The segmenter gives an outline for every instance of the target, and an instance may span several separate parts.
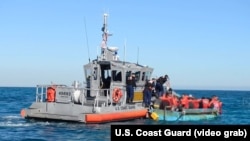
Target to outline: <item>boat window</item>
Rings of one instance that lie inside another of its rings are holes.
[[[113,81],[122,81],[122,72],[119,70],[113,70],[112,73],[112,77]]]
[[[86,80],[90,78],[91,78],[91,69],[87,69],[86,68],[85,73]]]
[[[145,72],[142,72],[142,79],[140,80],[144,81],[145,79]]]
[[[134,72],[130,71],[127,71],[126,74],[126,79],[132,74],[136,75],[135,76],[136,83],[137,82],[140,80],[140,71],[135,71],[137,72],[132,71]]]
[[[91,75],[91,69],[85,69],[85,74],[87,87],[89,88],[90,87]]]
[[[110,77],[111,77],[111,72],[110,74],[111,70],[105,70],[105,73],[104,74],[106,79]]]
[[[126,74],[126,78],[128,78],[131,74],[132,72],[131,71],[127,71]]]
[[[151,72],[149,71],[147,72],[146,72],[145,76],[146,80],[149,80],[151,76]]]
[[[96,80],[97,80],[97,78],[98,70],[96,66],[93,71],[93,79]]]
[[[136,72],[135,73],[135,77],[137,83],[140,79],[140,73],[142,72],[138,71]]]
[[[127,81],[130,76],[131,76],[132,72],[133,71],[126,71],[126,75],[125,80]]]

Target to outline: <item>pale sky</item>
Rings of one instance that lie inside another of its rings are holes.
[[[183,89],[246,90],[250,90],[250,0],[244,0],[129,0],[0,0],[0,86],[35,86],[38,84],[50,84],[51,82],[69,85],[75,80],[80,82],[84,81],[83,65],[88,63],[88,59],[95,59],[100,52],[101,36],[101,29],[103,22],[103,14],[108,12],[108,31],[114,35],[109,38],[108,45],[119,47],[118,53],[121,60],[125,60],[141,64],[150,66],[154,68],[153,77],[158,77],[162,75],[168,74],[170,78],[173,89]]]

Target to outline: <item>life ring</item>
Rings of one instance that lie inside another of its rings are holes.
[[[122,96],[122,92],[120,88],[116,88],[113,90],[112,97],[113,101],[116,103],[118,103]]]

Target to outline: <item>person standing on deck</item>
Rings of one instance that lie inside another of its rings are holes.
[[[127,95],[127,103],[132,103],[133,102],[134,94],[134,88],[136,87],[135,76],[136,75],[132,74],[127,78],[126,83],[127,87],[126,85]]]
[[[168,90],[169,92],[170,87],[171,89],[170,83],[170,79],[168,75],[165,75],[163,79],[163,90],[165,94]]]
[[[147,81],[149,82],[146,82],[143,92],[143,102],[145,105],[145,107],[149,107],[151,103],[152,92],[153,86],[153,85],[152,81]]]
[[[161,77],[157,79],[155,87],[157,97],[161,97],[163,94],[163,88],[162,77]]]

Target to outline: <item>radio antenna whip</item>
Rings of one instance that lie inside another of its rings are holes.
[[[125,65],[126,57],[126,40],[125,38],[124,45],[124,58],[123,65]]]
[[[86,25],[85,16],[84,18],[84,22],[85,28],[86,40],[88,52],[89,61],[90,63],[90,56],[89,58],[90,54],[89,56],[89,51],[88,38]]]
[[[138,46],[137,55],[137,64],[138,66],[138,62],[139,52],[139,48]]]

